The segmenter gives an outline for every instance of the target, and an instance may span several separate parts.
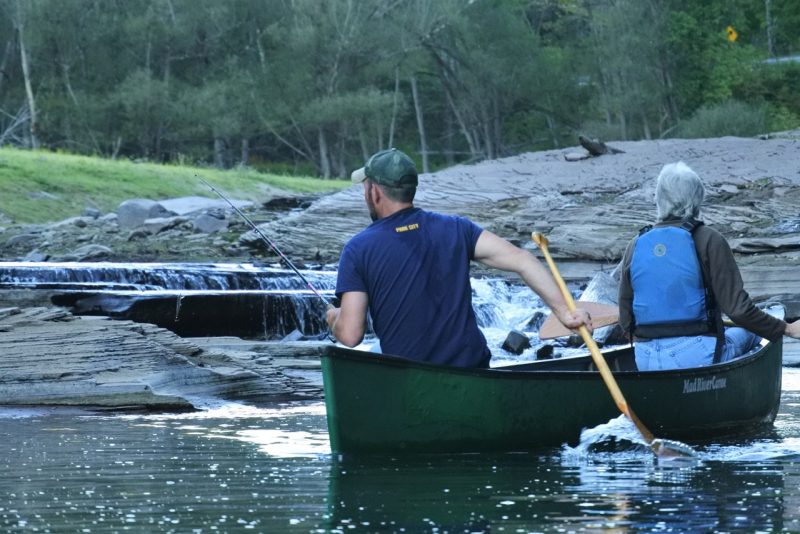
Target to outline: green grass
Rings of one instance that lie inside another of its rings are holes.
[[[0,148],[0,212],[17,223],[36,223],[56,221],[78,215],[87,207],[94,207],[105,213],[115,210],[122,201],[133,198],[145,198],[155,200],[187,196],[219,197],[200,181],[200,176],[231,198],[259,201],[267,199],[272,187],[288,192],[315,194],[336,191],[351,185],[349,181],[331,180],[260,173],[250,169],[222,170],[106,159],[50,152]]]

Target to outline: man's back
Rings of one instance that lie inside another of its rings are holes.
[[[487,367],[491,354],[477,325],[471,302],[471,289],[469,281],[469,264],[482,229],[467,219],[428,212],[417,208],[407,208],[377,221],[353,238],[343,250],[339,266],[337,294],[353,291],[367,292],[374,330],[380,339],[382,352],[429,362],[465,367]]]

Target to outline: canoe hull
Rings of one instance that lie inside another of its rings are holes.
[[[620,415],[590,358],[578,358],[568,363],[557,360],[490,370],[454,369],[330,346],[322,358],[322,365],[331,449],[335,453],[459,452],[524,451],[579,441],[581,429],[593,427]],[[780,342],[768,344],[756,353],[731,362],[696,369],[650,372],[624,371],[614,372],[627,401],[642,421],[659,438],[694,440],[747,432],[773,423],[780,400],[782,347]],[[630,348],[605,354],[613,370],[633,365]]]

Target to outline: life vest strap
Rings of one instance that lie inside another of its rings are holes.
[[[716,335],[714,328],[709,322],[704,322],[690,321],[692,322],[671,323],[667,323],[647,325],[635,325],[634,336],[638,338],[644,338],[648,339],[659,338],[676,337],[700,335]]]

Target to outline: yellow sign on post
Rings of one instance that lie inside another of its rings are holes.
[[[727,37],[729,41],[734,42],[736,41],[738,37],[738,33],[736,31],[733,27],[729,25],[726,30],[727,34]]]

